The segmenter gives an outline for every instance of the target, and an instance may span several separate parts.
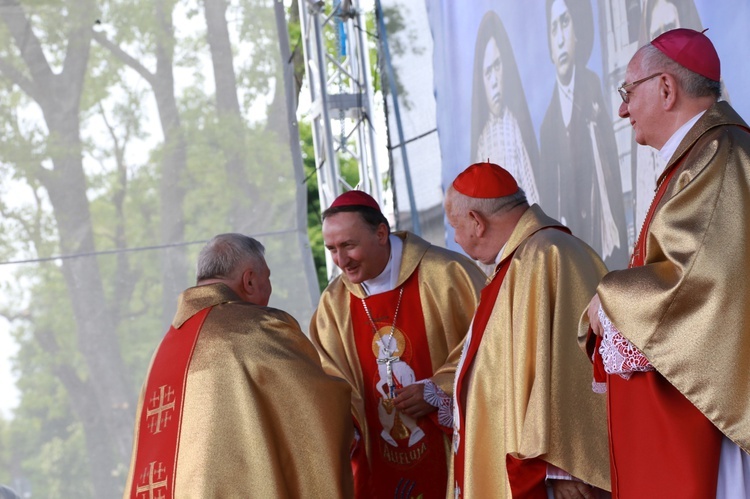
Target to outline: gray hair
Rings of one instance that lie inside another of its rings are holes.
[[[528,204],[525,192],[519,187],[518,191],[511,195],[498,198],[473,198],[465,195],[459,192],[451,185],[448,192],[452,192],[451,206],[455,213],[462,215],[466,214],[470,211],[474,211],[488,217],[500,212],[509,210],[523,204]]]
[[[712,96],[718,100],[721,96],[721,83],[717,81],[712,80],[690,70],[679,64],[667,56],[657,48],[649,43],[638,50],[642,55],[641,64],[644,74],[648,75],[658,72],[665,72],[673,75],[684,92],[689,96],[694,98]]]
[[[253,238],[237,233],[227,233],[215,236],[207,242],[198,256],[197,271],[197,282],[208,279],[223,278],[229,278],[242,265],[250,262],[259,263],[265,263],[264,255],[265,249],[263,245]]]

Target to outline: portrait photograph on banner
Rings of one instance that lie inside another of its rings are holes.
[[[637,48],[669,29],[684,27],[706,31],[722,55],[722,97],[743,113],[750,107],[748,97],[729,93],[749,78],[735,46],[750,39],[740,20],[747,18],[748,8],[743,2],[726,2],[719,5],[699,0],[548,0],[526,3],[497,0],[485,0],[460,5],[448,0],[426,0],[434,46],[433,59],[437,123],[442,159],[443,190],[470,163],[487,161],[502,165],[518,180],[530,203],[539,203],[546,213],[563,223],[597,252],[611,270],[627,267],[627,260],[648,209],[659,175],[666,166],[655,149],[636,144],[629,120],[619,117],[622,101],[616,89],[623,83],[627,64]],[[447,246],[456,249],[450,225],[445,225]]]

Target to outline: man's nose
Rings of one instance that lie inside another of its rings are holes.
[[[618,111],[618,115],[622,118],[626,118],[629,116],[628,105],[627,103],[623,102],[622,102],[620,106]]]
[[[344,252],[339,251],[335,257],[334,255],[334,262],[338,267],[343,269],[347,266],[349,259]]]

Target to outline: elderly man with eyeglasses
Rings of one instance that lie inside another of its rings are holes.
[[[613,497],[747,497],[750,487],[750,372],[745,364],[750,353],[750,271],[750,225],[744,214],[750,213],[750,134],[746,122],[725,102],[720,102],[720,61],[712,42],[701,32],[677,28],[663,34],[636,52],[626,70],[626,82],[618,89],[623,101],[618,114],[631,122],[637,143],[658,149],[666,164],[627,269],[611,272],[602,279],[582,321],[580,339],[594,360],[595,387],[607,392]]]

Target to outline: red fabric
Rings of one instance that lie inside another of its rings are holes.
[[[613,499],[656,497],[702,498],[715,496],[718,477],[718,467],[722,435],[707,418],[657,371],[633,373],[628,381],[617,375],[606,375],[598,348],[602,338],[598,337],[594,354],[595,378],[604,373],[607,383],[607,401],[611,475]],[[647,235],[657,207],[681,162],[677,162],[664,178],[651,205],[630,262],[630,268],[645,265]]]
[[[546,461],[538,458],[525,459],[521,460],[508,455],[506,458],[506,467],[513,499],[547,499],[546,475],[547,465]]]
[[[363,444],[361,453],[353,456],[353,469],[355,473],[355,490],[363,495],[355,496],[371,498],[418,497],[422,493],[424,498],[445,497],[447,482],[447,461],[445,436],[442,429],[429,417],[420,418],[415,424],[426,434],[419,441],[409,446],[411,432],[403,422],[406,417],[399,413],[398,418],[404,426],[396,424],[389,434],[398,445],[394,447],[380,435],[384,428],[380,418],[380,412],[385,410],[380,401],[385,400],[379,388],[388,394],[388,387],[382,385],[374,342],[378,337],[374,332],[360,299],[352,296],[350,303],[355,341],[365,387],[364,397],[366,422],[368,426],[370,461],[368,465]],[[401,362],[393,363],[394,369],[405,369],[408,365],[413,371],[415,380],[429,378],[434,374],[421,303],[417,269],[403,285],[404,291],[396,322],[396,331],[393,338],[403,338],[404,348],[400,355]],[[384,340],[389,335],[399,295],[399,289],[365,298],[373,319]],[[394,372],[396,386],[400,384]],[[398,433],[399,428],[407,433]]]
[[[477,163],[470,166],[457,176],[453,183],[453,187],[460,193],[473,198],[498,198],[514,194],[520,189],[516,181],[510,173],[497,164],[487,162],[485,163]]]
[[[654,46],[668,57],[682,66],[713,81],[720,81],[720,59],[712,43],[704,33],[687,28],[678,28],[666,32],[660,35],[651,42]]]
[[[659,187],[652,202],[643,224],[637,241],[629,263],[629,268],[643,266],[646,252],[646,241],[648,232],[657,207],[662,199],[671,180],[682,161],[682,160],[674,164],[664,178]],[[594,381],[598,383],[603,383],[607,382],[608,375],[604,369],[603,362],[599,350],[601,345],[602,337],[598,335],[595,340],[595,347],[593,353],[594,375]],[[593,333],[589,327],[589,338]]]
[[[610,376],[608,386],[608,418],[610,441],[610,457],[613,497],[624,499],[649,497],[700,498],[716,497],[719,459],[722,435],[705,416],[662,376],[657,371],[636,373],[627,381],[616,375]]]
[[[454,457],[454,478],[459,489],[464,491],[464,478],[465,472],[464,468],[465,454],[465,410],[466,405],[464,389],[464,383],[465,377],[474,360],[496,301],[501,285],[508,270],[514,252],[500,263],[490,283],[482,289],[479,304],[474,317],[471,336],[469,343],[466,347],[466,351],[461,370],[457,373],[456,392],[455,396],[459,404],[459,416],[460,420],[458,434],[458,450]]]
[[[370,476],[369,471],[369,467],[363,438],[362,438],[354,444],[350,460],[354,479],[354,497],[359,498],[363,498],[368,497],[369,493],[371,487],[369,481]],[[359,434],[363,435],[361,429],[355,419],[354,425]]]
[[[331,205],[330,208],[345,206],[360,206],[369,207],[381,212],[378,202],[368,194],[362,191],[353,190],[344,193],[338,196]]]
[[[188,319],[179,330],[171,327],[162,341],[153,361],[146,384],[139,422],[138,437],[131,495],[131,499],[174,498],[174,483],[179,443],[179,434],[187,374],[197,338],[203,323],[212,307],[207,307]]]

